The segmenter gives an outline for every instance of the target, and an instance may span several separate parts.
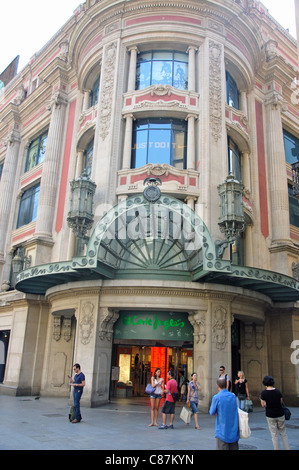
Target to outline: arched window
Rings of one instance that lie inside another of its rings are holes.
[[[181,169],[186,168],[187,134],[187,125],[186,121],[181,120],[158,118],[149,118],[135,121],[133,129],[132,156],[132,168],[138,168],[149,163],[166,163]]]
[[[182,52],[162,51],[151,51],[149,52],[140,53],[137,60],[136,83],[136,89],[143,89],[151,85],[171,85],[176,88],[181,89],[188,89],[188,55]]]
[[[234,107],[235,109],[239,109],[239,93],[236,82],[235,81],[229,72],[226,72],[226,84],[227,100],[227,104],[230,106]]]
[[[90,93],[90,105],[91,107],[97,104],[98,103],[99,95],[99,88],[100,78],[98,77],[94,83]]]
[[[229,174],[233,174],[236,179],[241,182],[242,181],[241,164],[241,153],[236,143],[229,137],[228,138],[228,166]]]

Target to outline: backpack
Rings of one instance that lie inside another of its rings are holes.
[[[228,380],[229,386],[228,387],[228,391],[231,391],[231,382],[232,381]],[[225,381],[227,385],[227,374],[225,374]],[[220,378],[220,375],[219,376]]]
[[[69,417],[69,421],[72,422],[75,418],[75,406],[72,405],[70,409],[70,412],[68,416]]]

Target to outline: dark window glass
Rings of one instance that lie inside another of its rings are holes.
[[[136,76],[136,89],[143,89],[151,85],[171,85],[179,89],[188,89],[188,57],[186,53],[166,51],[150,51],[152,52],[140,53],[138,56]]]
[[[185,169],[187,142],[187,124],[185,121],[170,119],[154,119],[145,119],[134,122],[133,135],[132,158],[132,168],[137,168],[145,165],[149,163],[167,163],[180,169]]]
[[[4,163],[0,163],[0,181],[1,179],[3,169]]]
[[[244,235],[242,234],[238,236],[234,242],[230,244],[231,260],[232,264],[237,265],[244,265],[244,239]]]
[[[26,163],[25,168],[25,172],[29,171],[31,169],[35,166],[43,162],[46,148],[48,132],[45,132],[37,138],[31,142],[28,149]]]
[[[237,86],[235,81],[231,75],[227,71],[226,74],[226,79],[227,99],[227,104],[230,106],[234,107],[235,109],[239,109],[239,94]]]
[[[228,164],[229,174],[233,174],[236,179],[241,182],[242,181],[241,166],[241,152],[240,152],[238,147],[233,140],[229,137],[228,138]]]
[[[36,220],[40,185],[38,185],[28,189],[24,192],[21,198],[20,204],[17,224],[17,228],[22,226],[28,224],[33,221]]]
[[[92,165],[93,153],[94,139],[92,139],[92,140],[87,146],[85,154],[84,169],[85,169],[88,176],[89,176],[90,178]]]
[[[283,130],[285,152],[285,155],[286,161],[291,164],[294,163],[299,160],[299,139],[285,130]]]
[[[298,202],[296,198],[293,194],[293,189],[291,185],[288,185],[289,203],[289,212],[290,224],[299,227],[299,206]]]
[[[99,78],[96,80],[91,91],[90,98],[91,103],[91,107],[97,104],[98,103],[99,93]]]

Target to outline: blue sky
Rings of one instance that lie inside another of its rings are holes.
[[[63,25],[72,15],[74,11],[85,0],[52,0],[46,3],[40,0],[14,0],[13,2],[5,1],[1,6],[1,16],[5,21],[2,20],[0,30],[0,41],[1,45],[0,54],[0,74],[18,54],[20,55],[19,68],[19,72],[27,64],[32,56],[43,47],[46,43]],[[269,12],[283,27],[288,28],[293,36],[296,37],[294,5],[294,0],[263,0],[262,3],[268,8]]]

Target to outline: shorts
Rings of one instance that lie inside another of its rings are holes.
[[[191,409],[193,414],[197,414],[198,412],[197,405],[199,405],[195,402],[194,401],[190,401],[190,403]]]
[[[150,398],[157,399],[161,399],[162,397],[162,395],[160,394],[150,394]]]
[[[163,405],[162,409],[162,413],[167,414],[174,414],[175,412],[175,403],[166,400]]]

